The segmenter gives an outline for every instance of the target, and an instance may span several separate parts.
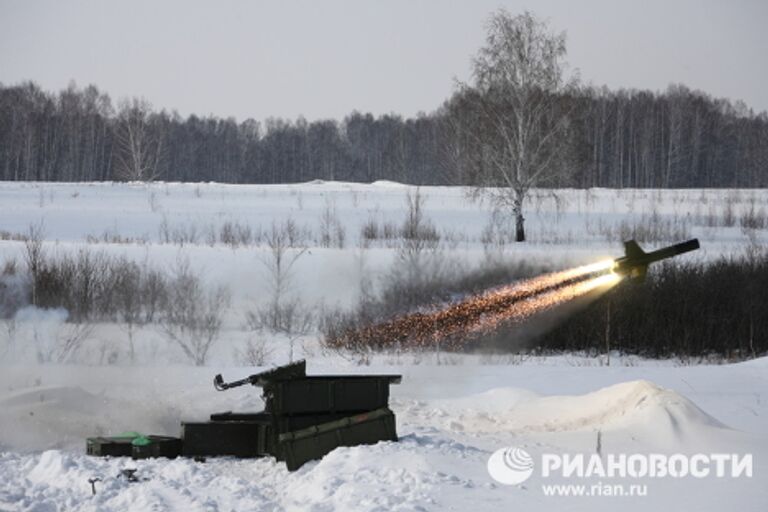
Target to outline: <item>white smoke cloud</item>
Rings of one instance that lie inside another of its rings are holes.
[[[62,350],[66,348],[62,345],[65,323],[69,315],[66,309],[60,308],[46,309],[33,306],[25,306],[18,310],[12,318],[4,320],[5,326],[0,336],[4,346],[2,351],[5,355],[5,362],[17,363],[48,362],[63,362],[69,354]]]

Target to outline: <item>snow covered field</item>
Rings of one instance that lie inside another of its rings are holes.
[[[35,224],[43,226],[47,252],[72,251],[85,246],[166,268],[183,254],[210,285],[228,285],[234,298],[208,367],[194,367],[153,328],[138,331],[136,363],[125,358],[125,331],[116,325],[98,325],[69,364],[39,365],[22,346],[4,353],[0,365],[0,511],[11,510],[508,510],[765,510],[768,498],[768,358],[732,365],[682,366],[674,362],[613,358],[611,367],[601,366],[599,360],[576,355],[545,358],[449,356],[439,366],[431,355],[377,356],[371,366],[358,366],[337,355],[324,354],[311,336],[297,347],[297,356],[308,358],[310,373],[403,373],[403,383],[391,391],[401,442],[340,449],[292,474],[274,460],[137,461],[85,457],[84,437],[132,430],[175,435],[181,419],[200,420],[215,411],[259,409],[258,390],[242,388],[218,394],[210,383],[215,372],[232,379],[259,370],[241,364],[232,352],[248,335],[243,326],[243,310],[264,297],[264,247],[255,242],[234,248],[219,239],[225,225],[249,226],[252,236],[290,217],[303,232],[309,250],[296,261],[294,292],[309,304],[348,305],[356,301],[363,276],[382,276],[395,255],[394,243],[383,238],[362,243],[360,234],[365,224],[400,225],[405,215],[405,197],[411,188],[392,183],[356,184],[319,182],[299,185],[245,186],[210,184],[0,184],[0,255],[0,261],[22,255],[23,242],[12,240]],[[563,267],[617,254],[627,233],[658,240],[649,246],[697,236],[703,247],[692,259],[735,253],[766,242],[767,191],[668,190],[535,191],[527,215],[530,244],[501,244],[488,207],[467,201],[459,188],[424,187],[425,213],[440,234],[446,254],[470,267],[492,254],[514,263],[522,259]],[[520,487],[496,484],[485,468],[490,454],[508,445],[525,449],[537,461],[544,454],[752,454],[752,477],[611,478],[543,477],[538,471]],[[543,484],[647,485],[647,496],[547,496]],[[17,322],[17,345],[33,342],[42,318],[56,331],[61,322],[39,312]],[[277,338],[268,365],[287,363],[286,343]],[[131,484],[115,476],[131,466],[144,481]],[[331,226],[332,243],[323,242],[324,226]],[[100,477],[93,497],[88,478]],[[106,364],[103,351],[118,354]]]
[[[175,434],[179,419],[204,419],[210,411],[259,409],[260,403],[255,388],[216,393],[210,383],[212,374],[222,368],[132,368],[80,367],[10,368],[3,372],[0,405],[3,451],[0,457],[0,510],[496,510],[510,508],[532,510],[764,510],[768,499],[765,464],[768,453],[767,361],[763,359],[738,365],[681,367],[667,366],[595,367],[560,364],[420,366],[353,368],[322,362],[310,362],[310,371],[398,371],[404,373],[403,385],[393,387],[392,409],[397,413],[400,442],[338,449],[319,462],[309,463],[293,474],[273,460],[210,459],[203,464],[183,459],[138,461],[89,458],[83,454],[85,436],[134,429]],[[544,453],[595,453],[599,430],[603,454],[670,453],[726,453],[753,454],[755,471],[751,478],[543,478],[536,474],[522,486],[509,487],[494,482],[485,470],[490,453],[504,446],[522,447],[535,457]],[[560,484],[647,485],[647,497],[546,497],[541,485]],[[136,468],[145,482],[129,483],[116,477],[121,469]],[[100,477],[96,495],[92,497],[88,478]],[[226,368],[223,375],[238,376],[247,370]]]

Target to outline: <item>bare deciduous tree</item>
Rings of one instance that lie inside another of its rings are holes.
[[[118,306],[119,318],[128,337],[130,361],[135,363],[135,345],[134,341],[136,330],[143,324],[142,304],[144,297],[142,297],[142,272],[138,264],[124,260],[113,271],[115,275],[113,280],[114,286],[115,300]]]
[[[25,251],[24,256],[28,271],[30,275],[31,287],[31,304],[37,306],[38,304],[38,282],[45,258],[43,245],[44,235],[44,230],[42,224],[30,224],[27,237],[25,244]]]
[[[259,313],[249,313],[248,322],[253,327],[265,327],[275,332],[283,330],[284,325],[291,322],[284,316],[293,310],[287,303],[292,302],[289,296],[292,290],[293,282],[293,268],[296,263],[307,251],[307,247],[302,244],[298,245],[294,234],[296,230],[295,224],[290,220],[280,225],[274,222],[271,228],[265,235],[268,252],[261,260],[265,268],[270,298],[268,306]]]
[[[237,361],[245,363],[250,366],[262,367],[266,365],[273,352],[273,348],[268,343],[266,339],[262,337],[249,337],[241,349],[235,349],[234,355]]]
[[[90,337],[94,328],[94,324],[87,322],[82,322],[78,323],[66,323],[62,325],[57,336],[58,346],[58,350],[55,361],[62,363],[69,361],[80,349],[84,341]]]
[[[320,232],[319,245],[326,248],[333,247],[337,247],[343,250],[345,242],[346,236],[343,224],[339,221],[335,202],[326,198],[324,209],[320,217]]]
[[[157,127],[153,127],[150,121],[151,106],[146,100],[135,98],[121,102],[119,112],[115,126],[115,138],[117,145],[117,176],[122,179],[133,181],[151,181],[157,178],[159,173],[159,165],[164,151],[163,138]]]
[[[197,366],[205,365],[209,350],[218,338],[221,329],[223,313],[229,304],[229,294],[227,288],[219,287],[212,291],[206,291],[199,278],[192,273],[188,260],[182,259],[177,262],[173,277],[168,286],[168,295],[164,315],[160,322],[161,329],[169,340],[177,344],[182,350]]]
[[[564,58],[566,51],[564,34],[553,34],[547,25],[527,12],[514,17],[502,8],[489,18],[486,43],[473,61],[474,86],[459,83],[460,91],[448,104],[450,122],[453,133],[452,144],[461,144],[463,149],[451,148],[448,153],[456,162],[465,180],[472,185],[475,197],[489,197],[495,205],[511,210],[515,217],[517,241],[525,241],[523,206],[526,196],[531,187],[543,184],[565,171],[567,152],[571,145],[567,143],[569,116],[562,94],[575,88],[576,79],[566,80]]]
[[[271,230],[264,234],[269,251],[262,260],[266,271],[269,293],[269,299],[266,304],[246,313],[246,322],[252,330],[267,330],[287,336],[289,343],[289,360],[293,360],[294,346],[297,339],[310,333],[315,321],[313,312],[302,303],[300,299],[293,295],[293,268],[299,258],[307,252],[307,247],[301,242],[301,238],[297,235],[298,229],[293,221],[289,220],[280,225],[273,223]]]
[[[37,363],[65,363],[70,361],[80,349],[82,345],[92,334],[95,325],[89,322],[73,323],[66,322],[66,311],[61,319],[49,318],[42,324],[48,323],[47,327],[38,323],[39,317],[31,321],[32,338],[36,353]]]
[[[424,252],[433,252],[439,247],[440,237],[434,225],[424,214],[424,206],[425,200],[417,186],[414,193],[408,193],[406,197],[407,214],[401,229],[402,243],[398,252],[400,258],[413,263],[416,267],[420,266],[420,259]]]

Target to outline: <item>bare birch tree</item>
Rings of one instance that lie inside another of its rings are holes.
[[[486,42],[473,61],[474,85],[459,84],[460,90],[448,106],[456,144],[463,145],[463,150],[451,149],[462,178],[471,185],[474,197],[487,197],[497,206],[511,211],[515,217],[517,241],[525,241],[523,206],[526,196],[531,187],[545,184],[565,172],[569,148],[568,133],[569,116],[563,94],[576,87],[576,79],[565,78],[565,34],[552,34],[547,24],[527,12],[514,17],[502,8],[489,18]]]
[[[273,223],[270,231],[264,234],[268,250],[262,259],[266,273],[267,286],[269,298],[268,302],[246,313],[246,322],[251,329],[260,331],[266,329],[272,332],[284,334],[289,341],[289,360],[293,361],[295,341],[310,333],[314,325],[315,317],[313,311],[304,305],[300,298],[294,295],[294,275],[293,268],[296,263],[308,250],[293,220],[289,219],[281,224]]]
[[[164,150],[163,139],[158,130],[154,130],[150,122],[151,106],[148,102],[142,99],[133,98],[129,101],[121,102],[120,109],[115,127],[115,138],[117,145],[116,159],[118,178],[133,181],[152,181],[159,176],[159,166]]]

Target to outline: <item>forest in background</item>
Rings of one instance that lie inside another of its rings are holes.
[[[108,94],[91,85],[81,89],[73,84],[58,93],[47,92],[31,81],[16,85],[0,85],[0,181],[93,181],[120,180],[211,181],[231,183],[293,183],[316,179],[364,182],[388,180],[421,185],[471,185],[450,153],[462,150],[455,137],[455,117],[464,115],[459,91],[433,112],[407,118],[394,114],[378,116],[355,111],[341,120],[292,120],[273,118],[261,121],[191,115],[183,119],[178,113],[155,109],[143,99],[127,99],[114,103]],[[768,187],[768,113],[757,114],[742,103],[712,97],[677,84],[662,92],[584,87],[556,98],[568,115],[568,172],[543,185],[555,187],[676,188],[707,187]]]

